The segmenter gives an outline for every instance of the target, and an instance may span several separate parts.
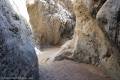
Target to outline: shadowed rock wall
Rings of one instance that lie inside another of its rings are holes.
[[[20,13],[18,14],[15,10],[21,11],[19,10],[22,5],[24,6],[27,4],[23,4],[20,6],[15,3],[13,5],[12,2],[16,2],[18,0],[0,0],[0,80],[10,79],[11,80],[15,79],[16,80],[27,79],[38,80],[38,62],[37,58],[31,38],[31,30],[26,18]],[[24,11],[25,11],[24,9],[20,9]],[[16,10],[15,9],[16,7]]]

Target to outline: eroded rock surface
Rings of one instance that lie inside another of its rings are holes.
[[[92,0],[75,0],[73,6],[75,7],[73,7],[76,17],[76,25],[74,34],[73,39],[67,42],[66,44],[62,46],[61,50],[57,53],[56,54],[55,60],[59,60],[68,59],[73,60],[79,62],[91,64],[95,64],[94,65],[103,67],[109,75],[110,74],[114,79],[119,80],[120,78],[120,74],[119,57],[119,53],[117,49],[113,46],[105,34],[106,34],[100,27],[97,22],[95,18],[95,14],[98,13],[94,11],[98,11],[95,9],[98,9],[99,5],[99,0],[98,1]],[[96,6],[97,4],[98,6]]]
[[[12,79],[18,80],[27,79],[38,80],[38,76],[39,76],[38,72],[38,68],[37,57],[34,48],[32,44],[31,37],[31,30],[29,24],[28,22],[27,24],[27,18],[24,18],[27,16],[23,16],[20,12],[20,10],[24,12],[26,12],[27,9],[24,7],[25,8],[20,8],[26,5],[24,2],[26,0],[21,0],[21,2],[20,2],[17,0],[0,0],[0,80],[7,80],[5,79],[14,80]],[[23,5],[18,5],[18,3]],[[17,11],[19,12],[16,12]]]
[[[53,0],[37,0],[35,1],[33,0],[33,3],[32,4],[28,2],[28,10],[30,17],[30,21],[33,27],[33,31],[35,36],[36,41],[41,45],[41,47],[45,45],[55,45],[60,43],[66,41],[66,39],[70,39],[72,36],[74,28],[75,23],[74,18],[71,13],[60,4],[57,2]]]
[[[70,12],[71,12],[72,16],[73,14],[74,16],[73,5],[72,1],[74,0],[54,0],[60,4],[66,9]]]

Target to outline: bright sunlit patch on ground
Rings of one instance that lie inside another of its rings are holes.
[[[36,47],[35,46],[35,51],[37,55],[42,54],[42,52]]]

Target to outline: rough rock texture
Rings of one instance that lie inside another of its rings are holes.
[[[47,45],[51,44],[54,45],[58,44],[64,40],[68,38],[71,38],[73,33],[74,25],[75,21],[74,21],[73,17],[70,12],[65,9],[64,8],[63,6],[53,0],[39,0],[35,1],[33,0],[33,3],[28,2],[28,10],[30,17],[30,21],[33,27],[33,31],[35,36],[35,38],[37,41],[41,46],[42,47],[43,45]]]
[[[73,6],[76,17],[76,25],[74,34],[73,39],[69,41],[64,45],[63,45],[61,49],[56,55],[55,60],[70,59],[79,62],[87,63],[92,64],[103,67],[107,72],[109,74],[115,79],[118,80],[120,79],[120,66],[118,60],[119,62],[119,53],[117,49],[112,45],[111,44],[108,38],[106,37],[105,32],[103,32],[97,23],[96,19],[95,18],[95,14],[98,12],[96,12],[99,6],[98,2],[94,0],[75,0]],[[98,6],[95,5],[97,4]]]
[[[36,54],[34,48],[32,44],[31,37],[31,32],[30,27],[27,22],[27,18],[20,13],[19,13],[20,12],[26,12],[27,9],[25,8],[21,8],[21,6],[24,7],[25,6],[24,1],[25,0],[20,0],[21,2],[18,1],[19,0],[0,0],[0,80],[7,80],[5,79],[14,80],[20,80],[24,79],[28,80],[29,79],[34,80],[38,80],[38,67],[37,62],[38,62]],[[20,5],[22,6],[18,5],[16,1],[20,2],[18,3],[23,5]],[[20,11],[17,14],[16,10],[18,11]]]
[[[117,45],[117,46],[119,49],[120,51],[120,0],[107,0],[100,10],[97,15],[98,23],[99,21],[102,28],[107,34],[110,40],[116,45]]]
[[[79,51],[83,50],[85,52],[81,52],[84,53],[83,57],[84,56],[88,57],[86,55],[87,54],[90,52],[92,54],[97,57],[97,56],[99,52],[103,54],[104,55],[104,53],[102,53],[102,52],[101,49],[106,48],[103,51],[104,52],[107,52],[106,47],[107,47],[108,43],[105,39],[106,39],[103,32],[102,32],[97,23],[95,18],[93,18],[93,14],[94,16],[93,12],[96,11],[96,7],[95,9],[92,2],[92,0],[88,1],[87,3],[84,1],[79,0],[77,1],[78,0],[74,1],[74,9],[76,17],[76,25],[74,34],[73,39],[68,41],[65,45],[62,46],[64,50],[68,51],[67,47],[68,48],[70,48],[69,51],[69,52],[76,53],[80,53]],[[83,59],[80,60],[84,60],[85,60],[85,61],[86,63],[87,58],[86,59],[86,61],[84,57]],[[91,51],[86,51],[86,50],[90,50]],[[78,58],[81,58],[79,55]],[[88,61],[90,61],[89,58],[88,59]],[[75,55],[70,56],[72,57]],[[96,61],[95,63],[97,63]],[[69,56],[69,53],[68,54]]]
[[[66,9],[70,12],[73,14],[71,15],[74,15],[73,6],[73,5],[72,1],[74,0],[54,0],[60,4]]]

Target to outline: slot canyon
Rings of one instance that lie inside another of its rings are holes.
[[[120,21],[120,0],[0,0],[0,80],[120,80]]]

